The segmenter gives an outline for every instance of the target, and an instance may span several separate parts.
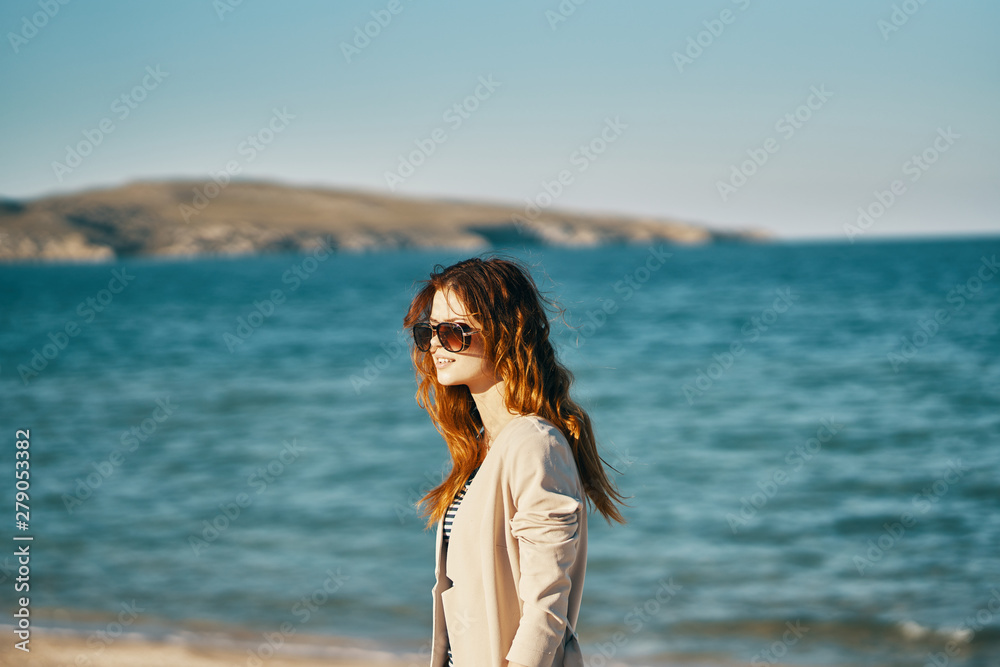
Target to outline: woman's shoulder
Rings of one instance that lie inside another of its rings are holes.
[[[537,434],[537,438],[542,439],[553,437],[566,441],[565,436],[559,428],[547,419],[537,414],[522,414],[514,417],[501,432],[499,438],[510,439],[514,436],[521,438]]]
[[[492,447],[498,449],[498,466],[501,476],[509,480],[515,496],[530,488],[545,488],[573,490],[570,495],[579,498],[581,494],[578,470],[570,444],[560,429],[550,421],[538,415],[521,415],[513,420],[498,436]]]
[[[518,415],[508,423],[498,436],[492,447],[497,448],[506,457],[526,455],[545,456],[550,455],[555,451],[562,453],[571,453],[570,446],[565,434],[555,425],[550,421],[536,414]]]

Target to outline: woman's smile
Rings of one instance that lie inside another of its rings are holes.
[[[447,366],[455,361],[455,358],[443,357],[435,357],[435,364],[438,369],[440,369]]]

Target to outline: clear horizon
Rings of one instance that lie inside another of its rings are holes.
[[[426,198],[464,199],[583,212],[654,216],[727,229],[766,229],[781,239],[867,240],[890,237],[997,234],[1000,162],[1000,47],[991,35],[1000,7],[981,1],[954,6],[910,0],[813,6],[733,0],[669,7],[647,2],[625,8],[578,0],[439,8],[392,0],[328,6],[315,0],[275,4],[196,0],[165,4],[10,2],[0,8],[0,70],[15,99],[0,109],[0,196],[17,200],[116,186],[135,180],[206,179],[232,166],[235,177]]]

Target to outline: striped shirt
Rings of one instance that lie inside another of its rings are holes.
[[[447,510],[444,518],[442,530],[443,538],[443,542],[446,546],[449,542],[452,526],[459,507],[472,481],[479,469],[478,466],[470,475],[464,486],[458,493]],[[448,667],[454,667],[453,657],[449,644],[448,651]]]
[[[459,506],[479,468],[476,468],[470,475],[464,486],[458,493],[447,510],[443,522],[443,541],[446,545],[449,541],[453,522],[458,510]]]

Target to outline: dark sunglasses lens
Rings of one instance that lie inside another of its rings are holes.
[[[413,335],[416,348],[422,351],[428,351],[430,347],[430,342],[433,335],[432,329],[429,325],[423,324],[418,324],[413,327]]]
[[[463,331],[460,325],[453,323],[442,323],[439,327],[439,339],[443,347],[447,350],[453,352],[457,352],[461,350],[464,340]]]

